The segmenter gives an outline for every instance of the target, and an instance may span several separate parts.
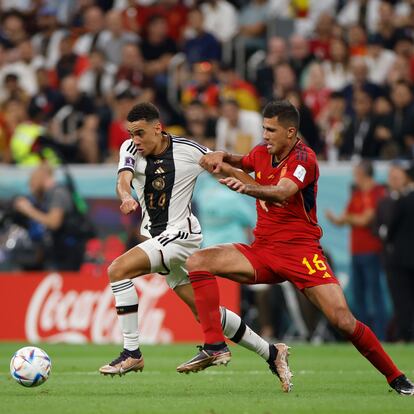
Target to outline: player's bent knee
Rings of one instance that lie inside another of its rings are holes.
[[[111,282],[116,282],[125,279],[125,274],[124,270],[122,266],[119,262],[118,260],[114,260],[109,266],[107,270],[108,275]]]
[[[205,271],[211,271],[209,263],[209,260],[206,260],[206,258],[202,252],[197,252],[192,255],[186,260],[186,268],[188,272],[204,270]]]

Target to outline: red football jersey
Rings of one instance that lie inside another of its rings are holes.
[[[266,205],[269,211],[267,212],[261,207],[258,201],[256,203],[258,219],[254,234],[256,239],[255,243],[262,243],[267,245],[273,242],[293,242],[313,240],[319,240],[322,235],[322,231],[317,222],[316,208],[317,182],[319,175],[319,170],[315,153],[299,139],[296,144],[285,158],[277,163],[273,162],[272,157],[268,152],[265,145],[256,146],[250,153],[243,157],[242,164],[244,169],[255,172],[255,180],[262,185],[277,185],[282,177],[288,178],[295,182],[299,188],[298,192],[287,200],[288,204],[282,207],[268,201]]]

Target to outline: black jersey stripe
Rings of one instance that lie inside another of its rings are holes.
[[[190,140],[173,138],[173,142],[192,146],[197,149],[204,154],[208,153],[208,149],[199,144],[198,144],[195,142]]]
[[[196,145],[197,145],[202,148],[208,150],[206,149],[208,148],[192,139],[184,138],[186,137],[176,136],[172,136],[173,141],[174,140],[193,143]]]
[[[178,238],[179,238],[179,237],[178,233],[177,235],[172,238],[173,239],[167,239],[169,240],[162,242],[164,243],[160,243],[165,247],[168,244],[172,242]]]
[[[185,138],[179,137],[175,137],[174,136],[173,141],[178,142],[189,143],[194,145],[200,148],[200,150],[203,150],[208,151],[207,147],[204,146],[193,140],[192,140]]]
[[[133,149],[135,145],[134,145],[133,141],[131,141],[126,151],[129,152],[131,152]]]

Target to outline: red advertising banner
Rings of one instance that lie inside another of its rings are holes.
[[[106,275],[89,272],[70,273],[66,272],[29,272],[25,273],[0,273],[0,307],[1,321],[0,340],[19,340],[34,343],[40,342],[97,343],[122,343],[122,338],[114,306],[113,297]],[[134,279],[139,297],[139,322],[141,343],[162,343],[200,341],[202,337],[201,329],[188,308],[168,286],[163,276],[151,275]],[[230,281],[220,279],[221,304],[238,313],[240,304],[239,285]]]

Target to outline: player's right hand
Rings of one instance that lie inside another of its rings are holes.
[[[210,173],[216,174],[221,172],[222,168],[223,161],[224,155],[225,153],[221,151],[216,151],[214,152],[210,152],[201,157],[200,161],[199,162],[200,166],[206,170]]]
[[[126,215],[136,210],[138,206],[138,204],[136,200],[131,196],[132,197],[128,197],[122,200],[120,207],[121,212]]]

